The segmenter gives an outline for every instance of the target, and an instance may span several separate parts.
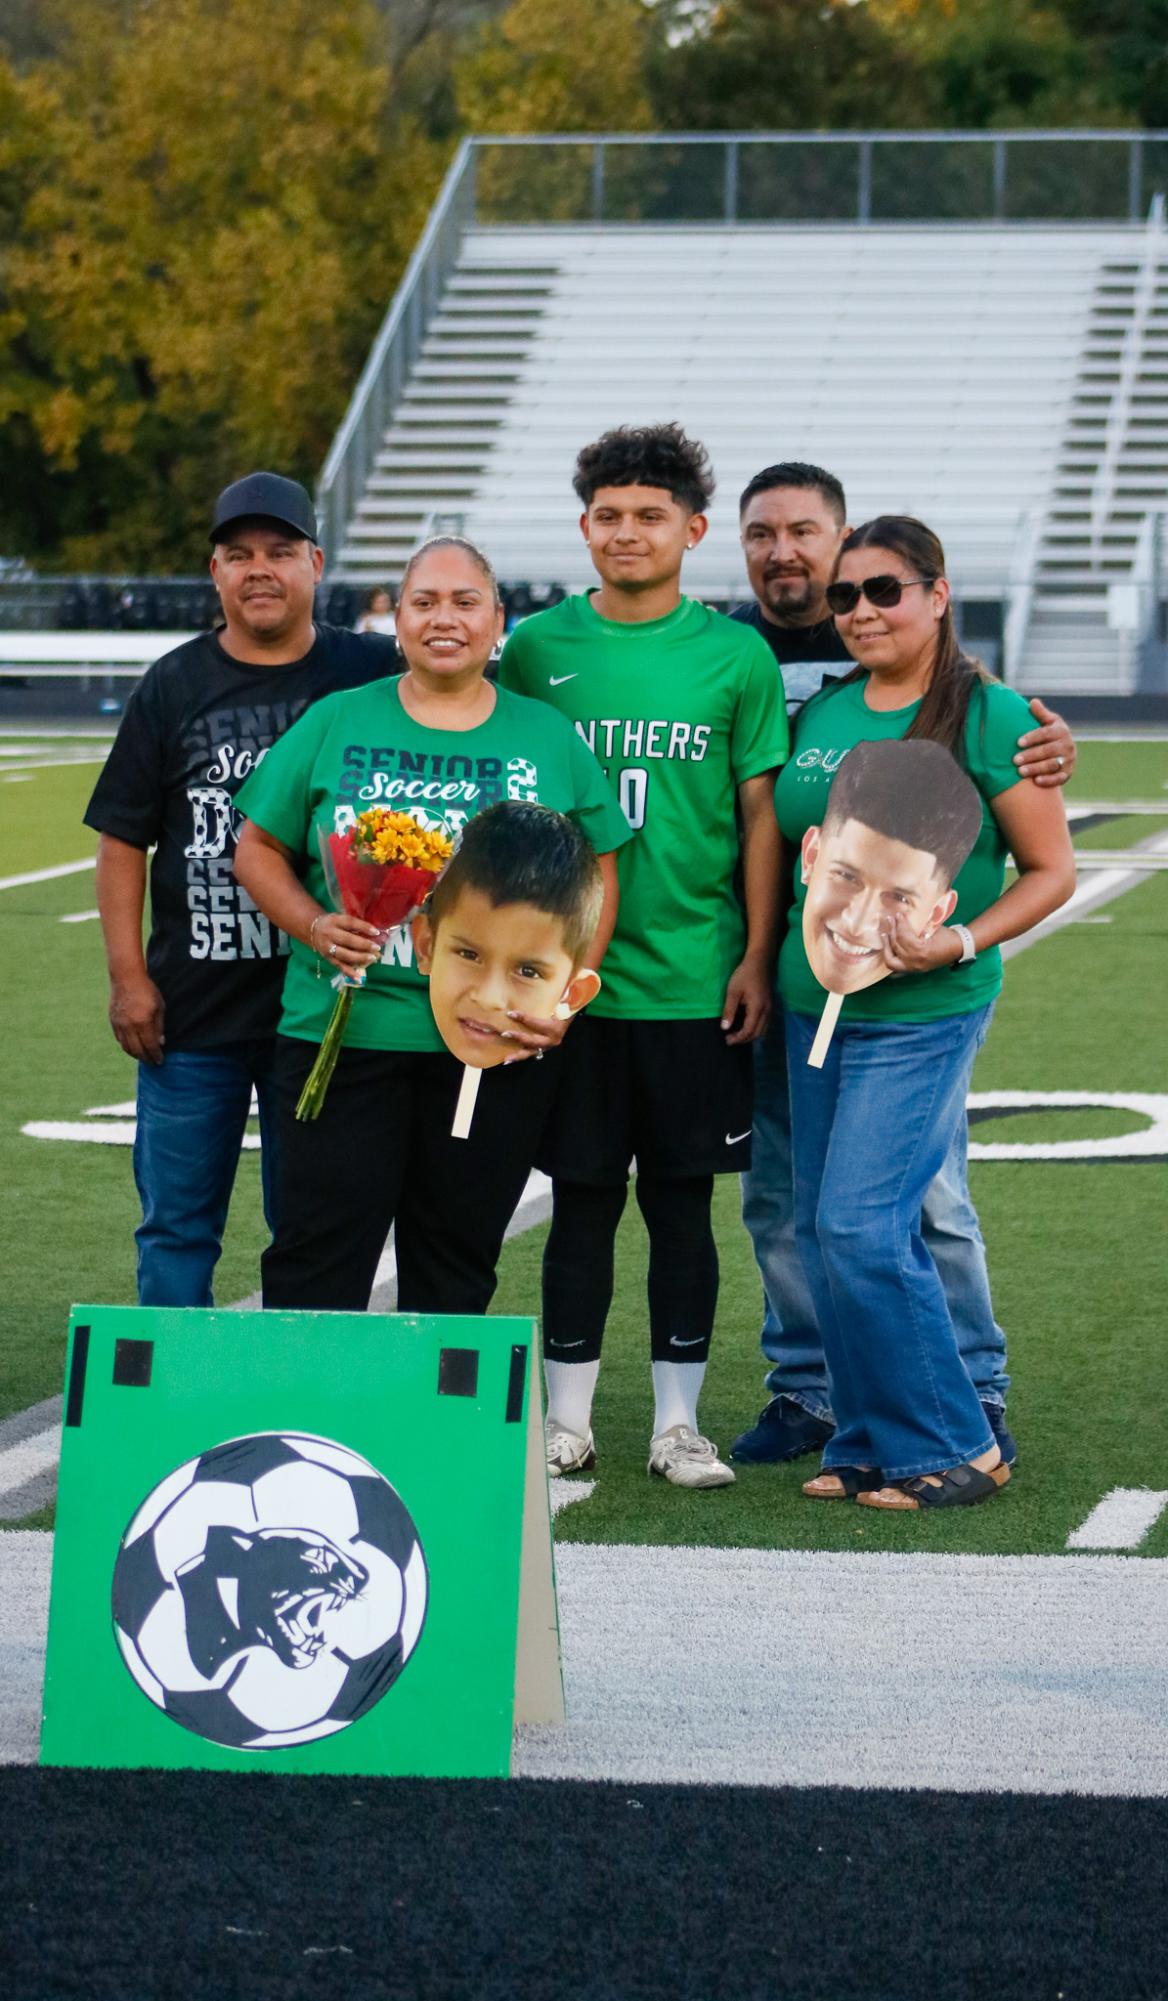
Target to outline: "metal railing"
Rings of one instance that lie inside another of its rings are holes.
[[[477,139],[477,223],[527,222],[742,224],[1048,223],[1139,222],[1155,192],[1168,184],[1168,131],[925,132],[513,135]]]
[[[447,277],[457,258],[464,231],[474,221],[476,142],[470,139],[462,141],[374,344],[329,453],[317,487],[316,506],[322,542],[328,558],[336,559],[348,520],[362,492],[392,412],[406,384]]]

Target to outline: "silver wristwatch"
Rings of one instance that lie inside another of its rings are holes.
[[[977,957],[977,949],[972,933],[968,927],[960,923],[956,923],[949,927],[960,937],[962,945],[962,952],[960,957],[957,961],[953,962],[954,968],[971,963]]]

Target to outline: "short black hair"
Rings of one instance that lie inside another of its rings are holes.
[[[825,832],[851,820],[934,857],[938,877],[949,886],[971,852],[981,826],[981,800],[974,784],[946,748],[934,740],[923,739],[862,742],[846,754],[832,781],[821,829]]]
[[[453,856],[427,900],[426,911],[436,929],[464,888],[480,891],[495,907],[523,903],[563,919],[565,951],[578,967],[597,927],[604,895],[603,882],[595,851],[586,836],[565,816],[537,803],[500,802],[484,810],[468,823]]]
[[[623,426],[610,430],[579,452],[573,478],[574,489],[583,506],[588,509],[599,488],[641,485],[666,489],[675,502],[692,514],[706,511],[714,495],[715,482],[707,451],[700,441],[689,439],[678,423],[639,427]]]
[[[845,523],[847,516],[846,500],[843,485],[835,475],[818,466],[802,462],[780,462],[765,468],[752,477],[742,492],[739,503],[739,515],[744,512],[749,502],[759,493],[779,488],[791,488],[817,491],[840,527]]]

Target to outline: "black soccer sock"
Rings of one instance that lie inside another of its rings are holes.
[[[627,1184],[592,1186],[556,1180],[553,1189],[553,1216],[543,1259],[543,1346],[545,1358],[558,1363],[595,1362],[600,1356],[604,1330],[613,1290],[613,1250],[615,1235],[627,1196]]]
[[[681,1180],[658,1179],[642,1173],[636,1183],[637,1199],[648,1229],[650,1246],[648,1285],[652,1360],[677,1364],[704,1363],[708,1356],[718,1294],[719,1268],[711,1221],[713,1175]]]

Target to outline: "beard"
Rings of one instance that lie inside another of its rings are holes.
[[[763,586],[767,608],[779,615],[807,614],[816,604],[820,594],[808,573],[788,573],[765,576]]]

